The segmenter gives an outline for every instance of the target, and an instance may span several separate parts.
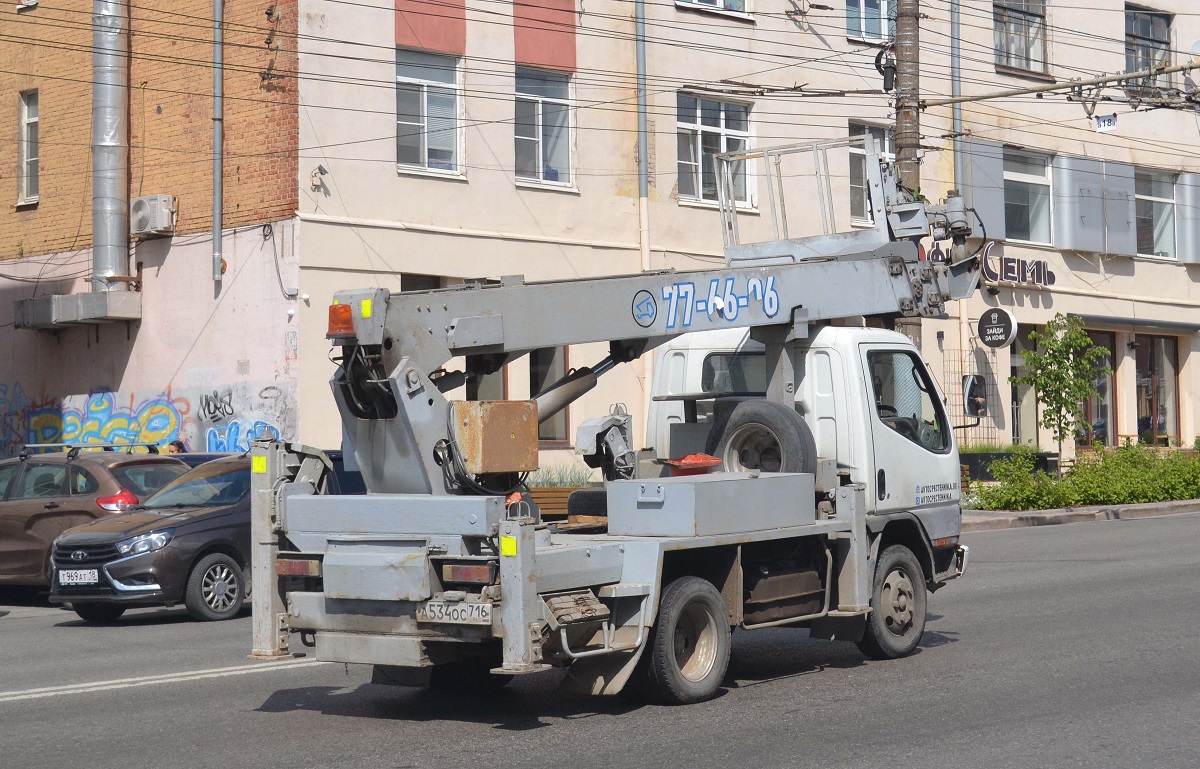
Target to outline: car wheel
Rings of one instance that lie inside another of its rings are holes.
[[[245,597],[245,582],[241,568],[234,559],[222,553],[212,553],[201,559],[195,566],[189,576],[185,596],[185,605],[193,618],[203,621],[214,621],[230,619],[240,611]]]
[[[72,608],[79,617],[88,623],[110,623],[115,621],[125,613],[126,608],[120,605],[99,603],[73,603]]]
[[[924,573],[915,555],[905,546],[893,545],[886,548],[879,556],[872,589],[872,609],[863,639],[856,644],[867,657],[878,660],[894,659],[907,656],[916,649],[925,629],[927,597]]]
[[[658,616],[635,674],[640,678],[631,691],[633,696],[668,704],[688,704],[707,700],[715,695],[727,671],[731,645],[729,615],[720,592],[709,581],[689,575],[673,581],[664,589],[659,607]]]

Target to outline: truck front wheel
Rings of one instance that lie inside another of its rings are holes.
[[[863,639],[856,645],[869,658],[880,660],[900,658],[912,654],[919,642],[925,629],[927,596],[924,575],[916,556],[904,545],[891,545],[881,553],[876,567],[872,592],[872,609]]]
[[[711,583],[698,577],[683,577],[672,582],[664,589],[657,617],[641,661],[641,692],[650,699],[666,704],[688,704],[706,700],[715,695],[727,671],[731,644],[729,616],[721,595]]]

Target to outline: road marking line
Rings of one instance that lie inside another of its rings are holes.
[[[0,692],[0,702],[10,702],[49,697],[66,694],[75,694],[214,678],[285,669],[331,664],[313,659],[301,659],[296,661],[268,662],[238,666],[132,678],[5,692]]]

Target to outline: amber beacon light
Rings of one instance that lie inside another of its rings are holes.
[[[334,303],[329,308],[329,317],[327,335],[328,339],[351,337],[355,336],[355,332],[352,306],[347,304],[340,304]]]

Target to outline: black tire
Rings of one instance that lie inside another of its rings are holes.
[[[492,674],[490,671],[493,666],[486,659],[469,659],[435,666],[430,672],[428,688],[436,690],[464,692],[486,692],[500,690],[511,681],[514,676],[503,674]]]
[[[189,576],[185,593],[185,604],[192,617],[201,621],[216,621],[230,619],[237,615],[241,608],[245,597],[245,579],[241,568],[233,558],[222,553],[211,553],[197,562]]]
[[[568,497],[567,504],[567,515],[607,516],[607,493],[604,488],[594,489],[589,489],[574,490]]]
[[[904,545],[893,545],[886,548],[879,556],[872,587],[871,611],[863,639],[857,643],[860,650],[871,659],[882,660],[904,657],[912,653],[920,642],[926,623],[927,593],[924,573],[916,556]]]
[[[633,696],[665,704],[687,704],[708,700],[716,694],[728,669],[731,641],[729,615],[721,595],[711,583],[701,578],[688,576],[672,581],[664,590],[660,601],[658,615],[634,675],[638,677],[630,691]]]
[[[126,607],[114,604],[98,603],[73,603],[72,607],[76,614],[87,623],[111,623],[120,618],[126,612]]]
[[[812,473],[816,470],[817,453],[814,439],[807,425],[795,409],[765,399],[752,399],[740,402],[729,412],[728,417],[715,423],[706,446],[706,452],[722,460],[722,469],[729,471],[746,471],[756,469],[768,472]]]

